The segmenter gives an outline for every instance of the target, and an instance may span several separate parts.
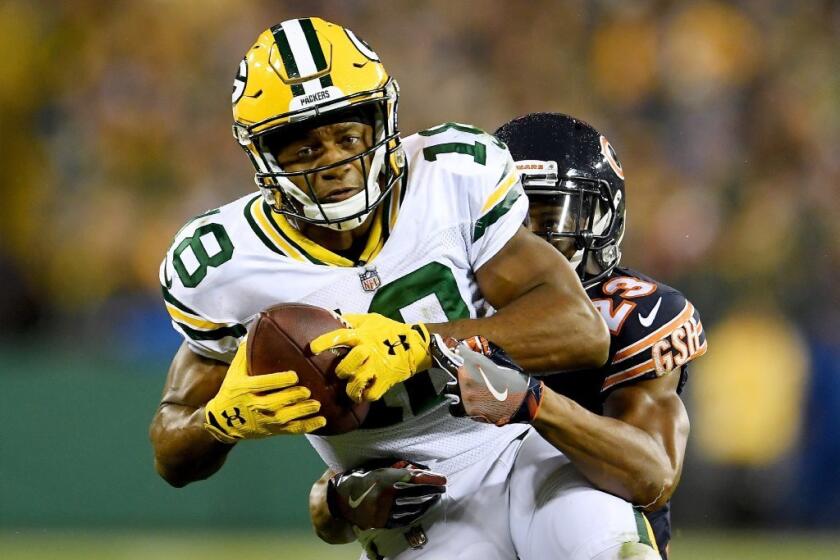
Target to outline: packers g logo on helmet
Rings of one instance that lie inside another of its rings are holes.
[[[246,152],[256,169],[255,179],[265,199],[275,211],[311,223],[337,230],[344,230],[359,226],[384,198],[403,174],[404,160],[397,124],[398,85],[388,74],[373,49],[348,29],[314,17],[285,21],[262,32],[241,63],[233,85],[234,136]],[[288,126],[336,113],[341,111],[361,111],[369,114],[374,130],[374,143],[371,148],[353,157],[315,169],[293,172],[284,171],[268,148],[266,139]],[[321,204],[311,186],[310,175],[342,165],[360,158],[366,178],[365,189],[344,201]],[[293,176],[303,177],[308,188],[306,193],[289,179]],[[369,170],[365,162],[369,158]]]
[[[232,94],[232,103],[236,103],[242,96],[246,87],[247,77],[247,60],[243,59],[240,63],[237,74],[234,80]]]

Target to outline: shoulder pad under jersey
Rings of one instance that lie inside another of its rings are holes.
[[[459,218],[469,229],[465,236],[470,247],[470,263],[476,270],[489,260],[520,227],[527,213],[527,201],[512,159],[506,146],[492,135],[472,126],[456,123],[444,123],[406,138],[403,142],[410,165],[408,179],[421,177],[422,187],[446,193],[445,204],[459,207]]]
[[[588,288],[587,292],[607,324],[611,334],[610,357],[601,391],[610,391],[620,386],[664,375],[679,369],[687,363],[706,352],[707,344],[699,314],[692,304],[678,291],[638,272],[624,268],[617,268],[605,281]]]

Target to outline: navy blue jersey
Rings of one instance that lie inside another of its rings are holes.
[[[617,389],[668,374],[680,376],[678,394],[687,380],[688,362],[706,352],[707,344],[699,314],[680,292],[632,269],[617,267],[604,281],[589,287],[587,293],[604,319],[610,331],[611,341],[608,361],[602,368],[549,375],[542,378],[546,385],[556,392],[570,398],[594,413],[602,414],[604,403],[609,394]],[[663,558],[667,558],[666,548],[670,540],[670,507],[667,503],[662,509],[648,515]]]
[[[605,399],[614,390],[673,372],[681,376],[678,392],[682,390],[687,377],[686,363],[706,352],[706,340],[699,314],[680,292],[632,269],[617,267],[605,280],[588,288],[587,293],[603,317],[610,331],[611,341],[608,362],[600,368],[548,375],[542,378],[546,385],[556,392],[568,397],[593,412],[602,414]]]
[[[663,560],[669,560],[669,547],[671,536],[670,500],[663,507],[652,513],[645,513],[653,531],[661,558]]]

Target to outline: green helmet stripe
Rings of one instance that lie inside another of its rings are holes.
[[[305,18],[298,21],[305,37],[315,65],[318,72],[327,69],[327,63],[325,59],[323,51],[317,37],[313,24],[309,18]]]
[[[305,18],[300,20],[300,25],[307,42],[311,54],[315,65],[318,72],[322,71],[328,68],[327,62],[313,25],[310,18]],[[322,88],[331,87],[333,84],[330,74],[320,77],[320,84]]]
[[[284,66],[286,73],[289,78],[300,78],[300,74],[286,34],[281,24],[271,28],[272,33],[279,50]],[[302,84],[293,84],[291,87],[293,96],[295,97],[304,95],[304,89]]]

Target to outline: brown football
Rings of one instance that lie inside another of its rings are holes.
[[[249,375],[260,375],[281,371],[294,370],[299,378],[299,384],[311,389],[311,398],[321,402],[320,414],[326,418],[327,425],[313,433],[320,435],[336,435],[357,429],[365,419],[369,408],[369,402],[355,403],[346,395],[346,382],[335,375],[335,367],[347,350],[329,350],[315,356],[309,349],[309,343],[318,336],[344,326],[331,311],[311,305],[294,303],[275,305],[261,312],[250,328],[248,334],[247,362]]]

